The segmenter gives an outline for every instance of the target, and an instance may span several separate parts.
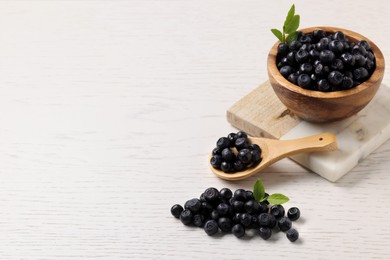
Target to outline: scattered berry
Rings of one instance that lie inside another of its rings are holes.
[[[218,231],[218,223],[214,220],[209,220],[205,223],[204,228],[204,229],[207,235],[211,236],[217,233]]]
[[[290,219],[286,217],[283,217],[278,220],[278,227],[279,227],[281,231],[286,231],[290,229],[292,225],[292,223]]]
[[[277,219],[279,219],[284,216],[285,212],[285,210],[283,206],[281,205],[272,205],[270,209],[270,213]]]
[[[183,211],[183,207],[181,205],[177,204],[176,204],[172,206],[171,209],[171,213],[175,218],[179,218],[182,211]]]
[[[293,221],[297,220],[298,218],[299,220],[300,215],[300,211],[297,207],[293,207],[289,209],[287,213],[288,218]]]
[[[236,224],[232,227],[232,231],[233,235],[237,237],[238,238],[239,238],[245,235],[245,228],[240,224]]]
[[[292,242],[294,242],[299,238],[299,234],[297,230],[293,228],[289,229],[286,233],[286,237]]]
[[[261,238],[265,240],[267,240],[271,237],[272,233],[272,230],[270,228],[266,227],[261,227],[258,229],[258,233]]]
[[[187,209],[186,209],[181,212],[180,217],[181,222],[185,225],[190,225],[192,222],[193,215],[191,211]]]

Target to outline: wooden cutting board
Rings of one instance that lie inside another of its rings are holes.
[[[390,88],[384,85],[381,86],[373,100],[361,111],[358,114],[347,119],[332,123],[320,124],[311,123],[301,120],[289,111],[279,100],[275,94],[268,80],[267,81],[239,100],[231,107],[227,110],[227,120],[235,127],[248,133],[253,136],[266,137],[278,139],[293,139],[323,132],[330,132],[336,134],[338,143],[339,150],[332,152],[305,154],[289,157],[293,160],[330,181],[335,182],[357,165],[359,161],[366,157],[376,149],[383,143],[390,138]]]

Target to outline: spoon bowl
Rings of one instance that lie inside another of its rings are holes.
[[[245,179],[258,173],[265,168],[283,158],[300,153],[317,152],[332,151],[337,149],[336,136],[330,133],[323,133],[303,138],[288,140],[280,140],[264,138],[248,137],[249,143],[259,145],[262,151],[262,158],[261,162],[254,166],[238,172],[230,173],[226,173],[209,165],[212,172],[219,177],[226,180],[232,181]]]

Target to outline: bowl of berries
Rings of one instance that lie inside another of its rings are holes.
[[[279,99],[291,112],[304,120],[319,123],[336,121],[350,117],[360,111],[372,100],[380,86],[384,74],[385,62],[382,52],[374,43],[364,36],[349,30],[333,27],[311,27],[294,32],[294,39],[288,42],[277,41],[270,50],[267,63],[269,79],[274,91]]]

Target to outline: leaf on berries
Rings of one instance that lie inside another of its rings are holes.
[[[286,196],[282,194],[278,193],[275,193],[268,196],[268,202],[274,205],[279,205],[287,202],[288,200],[289,202],[289,198]]]
[[[286,19],[284,23],[284,28],[289,24],[290,24],[295,14],[295,5],[293,4],[290,9],[287,15]]]
[[[294,15],[290,22],[285,26],[285,33],[290,34],[294,32],[298,29],[300,21],[300,16],[298,15]]]
[[[298,32],[296,31],[290,34],[286,37],[286,43],[289,44],[293,41],[297,39],[298,35]]]
[[[264,198],[265,194],[265,189],[263,184],[260,178],[259,178],[254,185],[253,190],[253,195],[256,201],[259,202]]]
[[[277,29],[271,29],[271,31],[279,40],[279,41],[283,42],[283,37],[282,32]]]

